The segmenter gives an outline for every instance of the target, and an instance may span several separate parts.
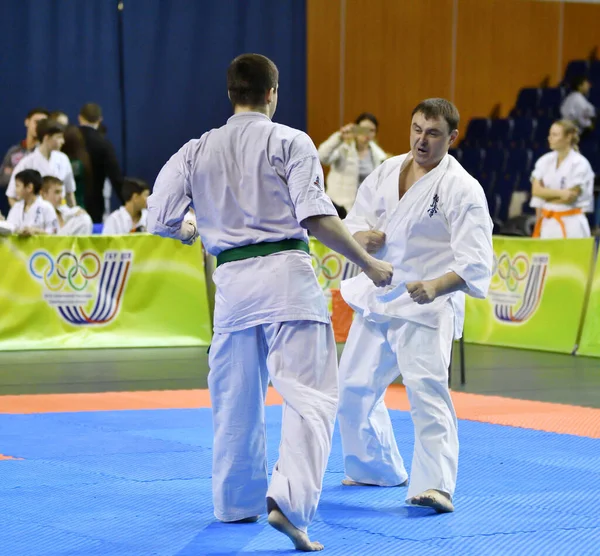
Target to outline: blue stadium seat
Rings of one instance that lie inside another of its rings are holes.
[[[481,168],[483,157],[483,152],[481,148],[475,147],[468,147],[462,148],[461,146],[461,163],[463,166],[470,174],[475,175]]]
[[[600,147],[597,142],[592,140],[588,140],[581,143],[580,148],[581,153],[590,163],[594,172],[596,175],[600,174]]]
[[[491,120],[487,143],[487,147],[501,147],[508,146],[510,140],[513,124],[511,119],[494,119]]]
[[[494,148],[490,148],[485,151],[485,155],[481,169],[493,172],[503,172],[505,168],[506,158],[506,151],[502,149]]]
[[[566,68],[565,75],[563,81],[564,84],[569,85],[572,79],[579,76],[584,75],[588,75],[589,71],[589,65],[588,61],[584,60],[571,60]]]
[[[538,117],[546,117],[555,119],[560,117],[560,108],[564,95],[564,90],[559,87],[557,88],[549,88],[541,89],[541,92],[537,109],[537,113]]]
[[[507,152],[507,158],[505,167],[506,171],[516,174],[526,173],[530,172],[531,160],[531,152],[526,149],[518,148],[520,149],[512,149]]]
[[[493,214],[494,218],[502,222],[506,222],[508,220],[508,216],[510,204],[515,188],[517,177],[514,173],[505,172],[497,177],[493,193],[495,200],[494,212]]]
[[[449,154],[453,156],[459,162],[461,162],[462,157],[462,153],[460,149],[454,148],[456,149],[451,149],[449,150]]]
[[[490,125],[489,124],[489,119],[479,118],[469,120],[469,122],[466,133],[465,138],[461,144],[462,145],[470,147],[480,147],[485,145],[486,143]]]
[[[538,118],[536,121],[536,125],[534,131],[532,143],[532,148],[535,150],[543,149],[548,150],[548,137],[549,131],[554,119],[550,118]]]
[[[593,86],[600,87],[600,60],[596,60],[591,62],[588,77]]]
[[[94,223],[93,226],[92,233],[95,234],[102,234],[103,228],[103,224],[101,223]]]
[[[598,113],[600,109],[600,83],[599,83],[595,86],[593,86],[590,92],[588,101],[589,100],[596,108]]]
[[[514,118],[513,123],[510,144],[512,148],[523,147],[528,148],[532,141],[535,124],[535,120],[531,118]]]
[[[511,117],[519,117],[532,116],[536,114],[539,101],[539,89],[535,88],[524,88],[519,91],[515,107],[511,112]]]

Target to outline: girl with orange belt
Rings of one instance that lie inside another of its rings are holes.
[[[584,213],[593,211],[594,200],[593,193],[594,174],[587,159],[579,153],[578,147],[579,137],[576,126],[570,120],[558,120],[551,126],[548,139],[551,151],[539,158],[535,165],[532,175],[532,198],[529,205],[536,208],[538,219],[532,236],[544,239],[571,238],[585,238],[591,235],[588,221]]]

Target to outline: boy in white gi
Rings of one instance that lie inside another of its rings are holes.
[[[592,236],[585,212],[594,212],[594,173],[588,160],[578,152],[579,133],[575,124],[569,120],[560,120],[553,123],[550,129],[548,139],[551,152],[545,154],[537,160],[531,177],[532,185],[532,197],[529,205],[536,208],[538,219],[534,230],[533,237],[544,239],[575,238],[584,238]]]
[[[482,188],[447,151],[456,138],[459,115],[455,106],[444,99],[427,99],[413,110],[410,136],[411,152],[388,159],[363,182],[352,210],[344,222],[357,241],[378,257],[393,264],[394,276],[391,288],[386,293],[378,292],[361,276],[342,282],[341,292],[344,298],[357,312],[340,363],[340,395],[339,420],[346,474],[345,485],[406,486],[408,476],[398,449],[384,397],[387,388],[401,373],[408,395],[415,432],[415,445],[407,503],[431,508],[441,512],[452,511],[458,459],[457,421],[448,386],[448,370],[453,339],[461,336],[464,316],[464,293],[480,298],[485,297],[490,283],[493,259],[492,240],[492,223]]]
[[[70,207],[62,203],[62,199],[63,183],[60,179],[53,176],[45,176],[42,181],[43,183],[41,193],[43,199],[47,201],[54,207],[58,223],[58,228],[57,235],[67,236],[88,235],[92,235],[93,225],[91,218],[87,212],[78,206]]]
[[[146,232],[147,226],[147,202],[150,191],[149,185],[143,180],[132,178],[124,178],[122,188],[122,194],[125,204],[109,215],[104,223],[103,231],[103,235],[119,235],[140,232]]]
[[[225,522],[253,521],[267,509],[269,524],[288,536],[300,551],[322,550],[322,544],[308,540],[307,528],[316,511],[330,449],[338,398],[336,349],[325,298],[314,273],[308,251],[307,227],[313,235],[363,268],[369,279],[381,286],[390,283],[392,266],[368,255],[345,229],[325,192],[323,174],[315,146],[305,133],[271,121],[277,104],[278,70],[271,60],[260,55],[248,54],[235,58],[227,72],[228,93],[235,113],[225,125],[185,144],[162,168],[148,202],[148,229],[152,233],[189,242],[196,237],[196,225],[183,219],[191,204],[196,212],[197,230],[208,252],[217,257],[214,332],[210,353],[209,387],[213,411],[214,437],[213,466],[213,497],[215,516]],[[269,379],[284,399],[279,460],[275,464],[270,485],[267,479],[264,403]]]
[[[29,236],[43,234],[56,234],[58,227],[58,223],[54,207],[39,196],[42,186],[42,176],[35,170],[28,169],[19,172],[14,175],[16,202],[8,214],[7,221],[18,235]]]
[[[76,187],[70,159],[61,150],[64,143],[64,127],[57,122],[50,119],[43,119],[37,122],[37,135],[40,142],[39,146],[30,154],[21,159],[16,166],[9,182],[6,193],[12,207],[16,199],[15,184],[15,177],[18,172],[27,169],[37,170],[41,176],[51,175],[60,179],[64,183],[63,196],[69,206],[76,206],[74,194]]]

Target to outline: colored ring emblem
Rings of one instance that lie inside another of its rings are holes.
[[[523,255],[518,255],[511,261],[508,255],[504,252],[498,260],[496,266],[496,272],[501,280],[503,280],[506,286],[509,291],[515,291],[517,288],[519,283],[527,278],[530,268],[528,259]],[[518,264],[522,261],[522,265]]]
[[[30,272],[36,279],[43,279],[47,288],[52,291],[59,291],[64,285],[66,280],[74,291],[82,291],[87,285],[90,279],[95,278],[99,274],[101,267],[101,263],[99,258],[94,252],[84,252],[79,258],[71,252],[65,251],[60,254],[55,264],[51,256],[46,251],[38,251],[31,257],[29,265]],[[41,274],[35,268],[36,262],[41,259],[45,259],[47,261]],[[53,284],[50,279],[55,272],[60,281]],[[83,264],[91,259],[93,270],[90,270]],[[77,281],[74,279],[81,274],[81,280]],[[70,266],[67,261],[71,261]]]

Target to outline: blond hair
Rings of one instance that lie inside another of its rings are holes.
[[[42,186],[41,191],[46,192],[53,186],[61,186],[63,185],[63,181],[58,178],[57,177],[48,175],[49,176],[44,176],[42,180]]]
[[[571,146],[575,151],[579,152],[579,142],[580,138],[578,129],[576,125],[573,121],[565,119],[561,119],[554,122],[556,124],[562,127],[563,133],[567,136],[571,135]]]

